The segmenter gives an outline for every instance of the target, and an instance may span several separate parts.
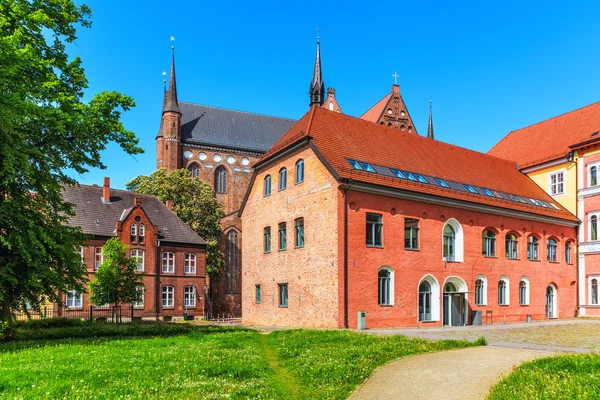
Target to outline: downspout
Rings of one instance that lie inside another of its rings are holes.
[[[156,320],[159,321],[160,304],[159,300],[160,282],[159,273],[160,275],[159,260],[159,255],[160,240],[158,240],[155,252],[155,306]]]
[[[573,251],[573,255],[576,259],[576,301],[577,306],[576,309],[576,317],[579,316],[580,310],[580,285],[579,278],[580,274],[579,251],[579,227],[582,223],[583,215],[579,216],[579,197],[578,193],[580,188],[579,185],[579,156],[577,161],[574,160],[575,151],[571,151],[571,155],[566,159],[571,158],[571,162],[575,163],[576,175],[576,215],[579,220],[579,224],[576,230],[576,238]],[[585,216],[585,209],[584,214]]]
[[[344,237],[343,241],[344,261],[344,305],[344,329],[348,329],[348,212],[347,195],[347,191],[351,188],[352,180],[348,179],[345,185],[342,185],[343,189],[344,211]]]

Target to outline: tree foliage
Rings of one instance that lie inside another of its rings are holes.
[[[90,9],[84,5],[76,6],[72,0],[1,0],[0,5],[0,320],[11,321],[13,310],[25,307],[27,301],[36,309],[42,296],[51,301],[61,301],[56,294],[69,288],[83,289],[85,269],[76,250],[86,239],[80,229],[66,226],[68,218],[73,212],[71,205],[63,201],[61,190],[63,186],[77,183],[65,174],[68,168],[82,175],[90,168],[104,168],[99,155],[109,142],[115,142],[130,155],[143,152],[134,133],[125,129],[121,121],[121,113],[134,106],[133,98],[114,92],[97,93],[88,103],[82,100],[87,83],[81,60],[67,56],[66,46],[76,40],[76,28],[91,26]]]
[[[124,244],[117,238],[111,238],[105,244],[102,249],[104,260],[95,274],[93,280],[88,285],[91,294],[90,301],[93,305],[100,306],[108,304],[117,306],[118,304],[127,303],[131,304],[141,302],[143,292],[137,289],[143,286],[143,273],[137,272],[138,262],[136,258],[131,258],[127,257],[127,252],[128,246]]]
[[[127,183],[127,189],[140,193],[153,195],[163,202],[170,200],[173,204],[173,210],[181,220],[189,226],[204,239],[208,242],[207,251],[207,272],[213,280],[218,280],[224,264],[222,254],[218,248],[217,242],[221,233],[220,220],[224,215],[223,207],[216,197],[214,190],[208,183],[192,177],[188,171],[184,169],[169,171],[163,168],[156,171],[148,176],[138,176]]]

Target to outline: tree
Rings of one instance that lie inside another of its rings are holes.
[[[129,155],[143,152],[134,133],[125,129],[121,121],[121,113],[134,106],[133,98],[114,92],[104,92],[94,95],[89,102],[82,101],[87,82],[80,58],[69,58],[65,47],[76,40],[76,28],[91,26],[90,10],[86,5],[77,6],[70,0],[2,0],[0,5],[0,320],[12,323],[14,309],[24,309],[27,302],[34,308],[39,308],[41,298],[61,302],[58,293],[71,289],[83,290],[86,270],[77,251],[86,239],[80,229],[67,226],[68,219],[73,213],[72,206],[62,199],[62,187],[77,183],[67,175],[67,169],[83,175],[90,168],[104,168],[99,154],[111,142],[116,142]]]
[[[123,303],[135,304],[141,301],[143,293],[143,277],[143,273],[137,272],[138,262],[136,258],[131,258],[127,257],[127,252],[128,246],[124,244],[117,238],[111,238],[104,245],[102,251],[104,256],[104,260],[95,274],[93,280],[87,284],[91,294],[90,301],[93,305],[100,306],[108,304],[116,306]]]
[[[221,234],[220,221],[224,214],[222,206],[217,199],[214,190],[208,183],[192,177],[188,171],[184,169],[169,171],[163,168],[147,176],[138,176],[126,184],[127,189],[140,193],[153,195],[163,202],[170,200],[173,204],[172,209],[182,221],[192,228],[196,233],[208,242],[207,249],[207,272],[213,281],[218,281],[221,275],[224,264],[223,256],[218,247],[217,242]]]

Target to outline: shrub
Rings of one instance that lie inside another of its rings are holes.
[[[62,317],[58,318],[50,318],[38,319],[26,321],[20,321],[16,323],[16,328],[23,330],[55,328],[75,327],[88,325],[92,323],[88,319],[84,320],[76,318],[67,318]]]
[[[473,342],[475,343],[474,344],[478,346],[486,346],[487,344],[487,339],[485,337],[481,336]]]
[[[8,322],[0,321],[0,341],[3,341],[5,338],[5,333],[8,329]]]

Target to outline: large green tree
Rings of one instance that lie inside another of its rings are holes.
[[[73,207],[62,199],[61,187],[77,183],[65,173],[69,169],[83,175],[90,168],[103,168],[100,154],[109,142],[116,142],[128,154],[142,153],[134,133],[124,129],[120,114],[134,106],[133,98],[114,92],[102,92],[93,96],[89,102],[83,102],[83,94],[88,85],[79,57],[69,58],[65,47],[76,40],[76,28],[91,26],[90,9],[84,5],[75,5],[72,0],[0,0],[0,320],[11,321],[13,311],[24,307],[27,301],[35,308],[42,297],[52,301],[60,301],[58,293],[69,288],[83,289],[85,269],[76,250],[86,240],[80,229],[65,226]]]
[[[104,259],[99,268],[96,272],[92,281],[88,283],[91,295],[90,301],[93,305],[100,306],[108,304],[116,306],[123,303],[135,304],[141,301],[143,291],[138,289],[143,288],[143,273],[138,272],[138,259],[127,257],[127,252],[128,246],[124,244],[117,238],[111,238],[104,245],[102,251]]]
[[[162,168],[147,176],[139,176],[127,183],[127,189],[140,193],[155,195],[163,202],[172,201],[172,208],[181,220],[189,226],[204,239],[208,242],[207,251],[207,272],[214,281],[220,278],[224,263],[222,254],[219,250],[217,243],[221,233],[220,220],[224,215],[223,207],[217,199],[213,188],[207,183],[191,176],[188,170],[183,169],[171,171]]]

